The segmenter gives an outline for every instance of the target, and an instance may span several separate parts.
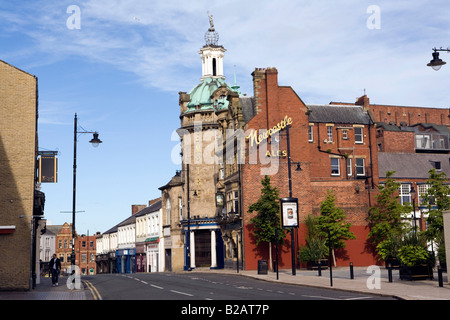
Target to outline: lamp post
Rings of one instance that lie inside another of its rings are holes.
[[[92,143],[92,147],[98,147],[102,142],[98,137],[98,132],[90,132],[83,129],[83,131],[78,131],[77,115],[75,112],[74,121],[74,145],[73,168],[73,192],[72,215],[72,246],[71,265],[75,265],[75,236],[76,238],[75,229],[75,224],[76,202],[76,189],[77,157],[77,134],[93,133],[93,138],[88,142]]]
[[[292,190],[291,167],[290,143],[289,129],[290,125],[286,126],[287,143],[287,147],[288,169],[288,177],[289,191],[289,195],[290,201],[296,202],[295,213],[296,214],[295,218],[295,222],[290,229],[291,231],[291,257],[292,271],[292,275],[296,275],[296,269],[295,252],[295,248],[294,231],[297,226],[298,228],[298,202],[297,198],[292,198]]]
[[[415,206],[416,192],[413,185],[411,188],[410,193],[412,202],[413,210],[414,228],[414,234],[416,238],[417,236],[417,228],[416,219]]]
[[[442,66],[446,64],[446,62],[439,58],[439,53],[438,51],[450,52],[450,47],[446,49],[443,49],[441,46],[439,49],[435,48],[432,49],[433,51],[432,55],[433,59],[426,65],[433,68],[433,70],[438,71]]]

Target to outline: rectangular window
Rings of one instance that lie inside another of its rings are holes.
[[[342,134],[343,132],[342,139],[344,140],[348,140],[348,131],[347,129],[343,129]]]
[[[411,185],[409,184],[401,184],[400,188],[399,189],[399,193],[400,203],[402,204],[411,203],[411,198],[410,189]]]
[[[346,160],[347,166],[347,174],[348,176],[352,176],[352,160],[351,158],[347,158]]]
[[[357,176],[364,176],[365,174],[365,163],[364,158],[356,158],[355,161],[355,168]]]
[[[418,193],[418,200],[419,206],[423,205],[427,205],[424,202],[427,195],[427,191],[429,187],[429,185],[425,184],[419,184],[417,185]],[[433,203],[433,202],[432,198],[430,202]]]
[[[356,127],[354,128],[355,136],[355,143],[363,143],[363,128],[361,127]]]
[[[340,163],[339,158],[331,158],[331,175],[334,176],[339,176],[340,174]]]
[[[327,126],[327,141],[329,142],[333,142],[333,127],[331,126]]]
[[[309,125],[308,132],[308,140],[309,142],[313,142],[313,130],[314,126],[313,125]]]

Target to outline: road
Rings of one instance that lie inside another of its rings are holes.
[[[316,288],[297,285],[269,282],[238,275],[194,272],[196,273],[148,273],[126,274],[103,274],[91,276],[83,276],[82,280],[93,295],[94,299],[111,300],[225,300],[229,301],[268,300],[387,300],[391,298],[368,294]]]

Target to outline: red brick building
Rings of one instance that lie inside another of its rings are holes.
[[[71,265],[72,245],[72,225],[66,222],[62,225],[60,230],[57,232],[56,237],[55,252],[57,256],[61,262],[61,271],[64,272],[69,269]]]
[[[429,177],[429,170],[434,168],[438,173],[443,172],[450,178],[449,154],[450,150],[449,138],[450,134],[450,108],[437,108],[370,104],[369,98],[365,95],[356,100],[355,105],[363,105],[365,110],[370,110],[376,123],[377,158],[379,166],[379,172],[380,184],[385,180],[387,171],[395,171],[394,177],[401,185],[399,193],[401,203],[407,202],[415,204],[415,212],[411,212],[406,218],[410,220],[410,224],[416,223],[420,230],[424,230],[426,226],[427,209],[423,202],[422,198],[428,188],[427,181]],[[333,102],[333,104],[346,104]]]
[[[379,183],[386,177],[386,171],[398,171],[394,176],[403,184],[399,190],[401,202],[415,201],[417,210],[404,218],[416,219],[424,229],[425,223],[421,198],[427,187],[428,170],[434,167],[449,174],[449,109],[378,105],[371,105],[367,96],[360,97],[355,103],[332,102],[322,105],[306,105],[291,87],[278,85],[278,72],[276,68],[257,69],[252,73],[254,86],[254,97],[244,97],[228,92],[229,108],[225,118],[218,112],[218,122],[223,126],[222,133],[227,128],[242,128],[245,132],[245,161],[238,164],[225,164],[223,181],[219,178],[217,190],[225,195],[226,211],[222,216],[225,226],[222,230],[227,255],[228,247],[240,250],[238,257],[246,269],[256,269],[259,259],[269,259],[267,244],[256,245],[251,219],[255,215],[248,213],[248,207],[259,199],[262,179],[265,174],[271,176],[271,184],[279,189],[281,198],[289,196],[286,124],[290,124],[289,131],[291,166],[292,196],[298,198],[300,227],[295,232],[295,251],[297,256],[299,246],[305,243],[306,228],[303,223],[308,214],[320,215],[320,203],[325,200],[328,190],[333,190],[336,196],[336,205],[346,212],[346,221],[351,223],[351,231],[356,235],[356,239],[347,241],[345,249],[336,251],[337,266],[346,266],[351,262],[356,266],[365,266],[379,263],[372,247],[367,241],[368,228],[367,219],[369,208],[374,205]],[[291,268],[291,242],[288,234],[279,256],[280,268]],[[415,198],[410,192],[413,185],[418,194]],[[225,139],[224,149],[228,148],[229,139]],[[232,257],[236,260],[235,254],[228,254],[228,258]],[[277,142],[278,148],[272,148]]]
[[[259,258],[269,260],[267,245],[261,244],[257,246],[252,230],[253,226],[250,220],[254,215],[247,212],[250,205],[259,199],[261,186],[261,180],[265,174],[270,175],[272,186],[276,186],[280,192],[280,198],[289,196],[286,124],[290,123],[289,132],[291,163],[292,196],[298,198],[300,227],[295,233],[295,247],[296,257],[300,245],[305,241],[305,230],[303,222],[308,214],[319,215],[320,202],[325,200],[328,189],[335,192],[338,206],[345,210],[348,222],[352,224],[351,230],[358,239],[348,241],[346,248],[337,252],[337,265],[348,265],[349,261],[356,265],[370,265],[377,262],[366,242],[368,232],[366,219],[368,210],[373,202],[374,189],[378,183],[378,164],[376,160],[376,133],[373,118],[362,106],[349,105],[306,105],[291,87],[278,85],[278,71],[274,68],[257,69],[253,72],[254,98],[240,98],[240,108],[229,107],[228,126],[234,121],[235,128],[242,123],[247,136],[245,149],[247,158],[239,167],[226,165],[223,194],[227,195],[234,192],[241,200],[240,214],[242,219],[242,231],[240,237],[242,242],[243,260],[246,269],[256,269]],[[282,247],[278,265],[282,268],[291,268],[291,254],[290,235]],[[273,145],[279,141],[278,151],[273,149]],[[241,182],[236,184],[237,170]],[[228,238],[234,239],[232,232]],[[278,137],[271,134],[277,131]],[[238,116],[241,108],[242,117]]]
[[[97,235],[86,235],[78,235],[75,242],[75,252],[76,258],[75,263],[80,269],[80,273],[83,275],[92,274],[96,274],[96,264],[95,260],[96,252],[96,239]]]

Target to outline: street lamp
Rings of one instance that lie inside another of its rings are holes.
[[[417,227],[416,220],[415,207],[416,191],[415,192],[414,186],[411,186],[410,194],[412,199],[413,210],[414,228],[414,234],[416,237],[417,233]]]
[[[73,192],[72,215],[72,248],[71,265],[75,265],[75,236],[76,238],[75,229],[75,224],[76,202],[76,179],[77,157],[77,134],[81,134],[92,133],[94,137],[88,142],[92,143],[92,147],[98,147],[102,142],[98,137],[98,132],[91,132],[87,131],[82,128],[81,127],[82,131],[78,131],[77,115],[75,112],[74,121],[74,145],[73,168]]]
[[[446,62],[439,58],[439,53],[438,51],[450,52],[450,48],[444,49],[442,47],[439,49],[435,48],[431,49],[434,51],[432,54],[433,59],[426,65],[433,68],[433,70],[438,71],[442,66],[446,64]]]

